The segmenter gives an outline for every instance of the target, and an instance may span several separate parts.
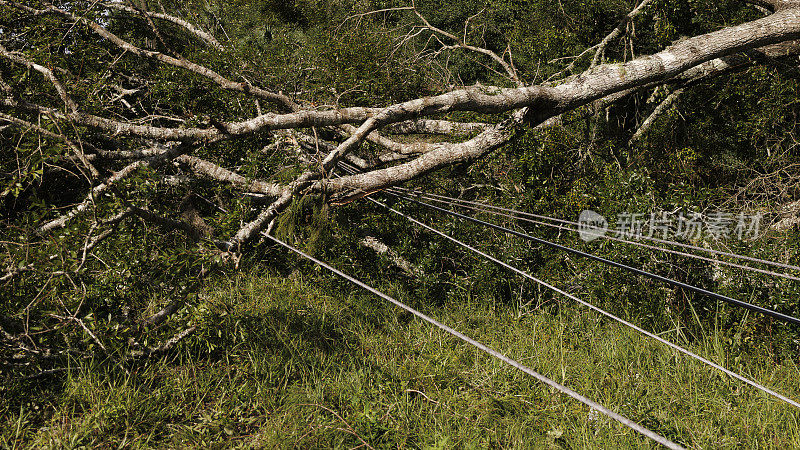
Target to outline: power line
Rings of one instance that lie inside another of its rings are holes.
[[[783,263],[719,250],[711,249],[675,241],[665,240],[649,236],[640,236],[643,239],[662,244],[677,246],[688,249],[728,257],[739,259],[762,264],[769,265],[786,269],[800,271],[800,266]],[[473,205],[488,209],[505,212],[542,220],[547,220],[568,225],[580,227],[585,225],[577,222],[501,207],[485,203],[454,198],[436,194],[424,193],[422,195],[442,200],[433,200],[445,203],[456,202],[467,205]],[[642,244],[634,241],[620,239],[605,235],[601,235],[600,238],[614,240],[636,245]],[[412,190],[398,186],[393,188],[402,191],[407,194],[415,195],[419,195],[418,191]],[[551,226],[556,226],[553,224],[538,222],[534,222],[542,225]],[[790,276],[786,277],[800,282],[800,278]],[[712,260],[721,263],[726,263],[722,261]],[[518,216],[518,219],[525,220]]]
[[[401,195],[410,195],[427,200],[476,211],[484,212],[508,218],[567,231],[580,232],[580,228],[586,228],[586,224],[497,206],[486,203],[466,200],[395,186],[385,191]],[[636,240],[629,240],[598,233],[597,237],[613,241],[700,260],[795,281],[800,281],[800,277],[736,263],[720,259],[716,259],[663,247],[643,243]],[[646,240],[664,245],[669,245],[716,255],[758,263],[786,269],[800,271],[800,266],[793,265],[729,252],[706,248],[680,242],[660,239],[650,236],[640,236],[640,239]],[[355,167],[344,162],[340,162],[342,169],[352,174],[358,171]],[[600,228],[589,226],[589,230],[603,230]],[[560,224],[575,226],[579,229],[570,228]],[[552,221],[557,223],[544,222],[540,220]]]
[[[793,400],[779,393],[692,352],[659,336],[645,330],[632,323],[562,290],[488,254],[434,228],[417,220],[412,217],[371,198],[367,199],[412,222],[485,258],[524,277],[533,281],[542,286],[566,297],[584,306],[624,325],[700,362],[721,371],[729,376],[800,409],[800,403]]]
[[[532,376],[541,382],[598,411],[639,433],[670,449],[684,449],[683,447],[621,415],[563,385],[558,383],[526,366],[430,317],[360,281],[266,233],[261,234],[291,251],[338,275],[356,285],[408,312],[488,354],[525,373]]]
[[[676,255],[724,265],[745,270],[783,278],[795,281],[800,281],[800,277],[759,268],[739,264],[723,260],[716,259],[643,243],[633,240],[622,239],[612,236],[603,235],[598,237],[613,241],[668,253]],[[469,204],[461,204],[454,202],[460,200],[450,198],[447,200],[434,198],[432,194],[421,193],[415,190],[412,195],[418,198],[445,204],[478,212],[484,212],[507,218],[518,220],[537,225],[541,225],[563,230],[575,232],[580,232],[581,230],[558,224],[544,222],[537,220],[502,212],[498,210],[489,209],[489,205],[477,206],[473,206]],[[390,188],[389,192],[400,193]],[[783,263],[773,262],[774,266]],[[770,262],[765,260],[758,260],[761,261]],[[594,229],[591,226],[589,230]],[[749,258],[741,255],[744,258]]]
[[[419,201],[410,197],[397,194],[388,191],[387,194],[424,206],[428,208],[479,224],[538,243],[579,256],[594,260],[599,262],[678,287],[686,289],[694,292],[769,316],[784,322],[800,325],[800,319],[769,309],[719,294],[708,290],[659,275],[575,249],[526,234],[489,222],[461,214],[457,212]]]

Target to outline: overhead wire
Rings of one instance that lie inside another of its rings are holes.
[[[376,289],[313,257],[271,235],[262,232],[262,235],[291,251],[330,271],[352,283],[452,335],[464,342],[535,378],[541,382],[605,415],[614,420],[664,446],[671,449],[684,449],[680,445],[610,409],[543,375],[507,356],[473,339]]]
[[[783,322],[800,325],[800,319],[783,313],[739,300],[686,283],[666,277],[589,253],[533,236],[489,222],[420,201],[410,197],[388,192],[387,194],[395,196],[404,200],[418,204],[427,208],[482,225],[509,234],[579,256],[600,262],[607,265],[618,268],[677,287],[683,288],[705,296],[772,317]]]
[[[638,235],[636,241],[599,233],[606,230],[583,223],[497,206],[488,203],[472,201],[424,192],[399,186],[395,186],[385,190],[402,195],[410,195],[443,204],[492,214],[525,222],[574,232],[589,231],[597,232],[596,237],[609,240],[705,261],[796,281],[800,281],[800,277],[788,274],[735,263],[720,259],[716,259],[663,247],[642,243],[639,239],[701,252],[797,271],[800,271],[800,266],[698,246],[681,242],[662,239],[646,235]],[[359,170],[346,162],[341,162],[339,167],[350,173],[355,173]],[[578,230],[557,224],[576,226]],[[545,222],[541,220],[557,222],[555,223]]]
[[[517,215],[512,218],[527,221],[526,218],[531,218],[551,221],[571,226],[586,227],[586,224],[518,210],[497,206],[482,202],[477,202],[429,193],[421,193],[417,190],[396,186],[391,189],[401,191],[401,193],[425,196],[429,200],[441,203],[458,204],[462,207],[469,205],[494,211],[500,211]],[[800,271],[800,266],[743,255],[689,244],[681,242],[661,239],[651,236],[636,236],[642,239],[661,244],[676,246],[688,249],[747,261],[791,270]],[[622,242],[629,244],[645,246],[645,244],[632,240],[621,239],[606,235],[598,235],[599,238]],[[773,275],[782,276],[800,282],[800,278],[789,275],[778,274],[773,272],[763,272]],[[529,221],[529,222],[556,228],[555,224],[537,221]],[[724,264],[731,264],[721,260],[711,260]],[[670,250],[660,247],[654,247],[660,250]],[[737,266],[739,268],[746,268],[750,266]],[[586,229],[593,230],[593,226]]]
[[[795,407],[800,409],[800,403],[790,398],[760,384],[690,351],[659,336],[647,331],[636,325],[581,299],[500,260],[436,229],[419,221],[414,218],[368,196],[366,199],[422,227],[518,274],[544,287],[569,298],[586,307],[610,318],[683,354],[702,363],[721,371],[727,375]],[[385,192],[398,198],[401,196],[395,192]],[[349,172],[355,169],[345,167],[344,170]]]
[[[638,246],[640,247],[713,263],[772,276],[779,277],[795,281],[800,281],[800,277],[798,277],[788,274],[735,263],[719,259],[710,258],[705,256],[693,254],[672,249],[651,245],[633,240],[623,239],[612,236],[605,235],[603,236],[597,236],[611,241]],[[525,222],[578,233],[585,231],[597,231],[592,227],[588,227],[583,230],[569,227],[564,225],[549,223],[482,207],[465,204],[460,204],[453,202],[434,198],[427,194],[416,191],[412,193],[414,197],[462,208],[477,212],[484,212],[498,216]],[[389,192],[401,193],[401,191],[390,190]]]
[[[486,221],[423,202],[406,195],[390,190],[385,190],[386,194],[438,211],[525,239],[582,257],[597,261],[607,265],[625,270],[658,281],[677,287],[683,288],[702,295],[762,314],[766,315],[786,323],[791,323],[795,325],[800,325],[800,319],[776,311],[736,299],[686,283],[666,277],[589,253],[543,239]],[[345,162],[344,169],[351,173],[357,170]]]
[[[665,339],[584,300],[507,263],[424,223],[377,200],[368,197],[367,200],[379,205],[393,213],[402,217],[417,225],[458,245],[542,286],[568,298],[623,325],[628,327],[673,349],[691,358],[716,369],[731,377],[774,397],[800,410],[800,403],[790,398],[739,374]]]

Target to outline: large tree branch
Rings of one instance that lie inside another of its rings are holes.
[[[443,95],[410,101],[390,107],[366,121],[345,141],[326,157],[322,165],[324,171],[330,170],[342,157],[350,152],[373,131],[385,125],[419,117],[423,115],[466,109],[488,112],[500,112],[512,105],[529,108],[528,119],[535,124],[566,111],[614,93],[645,84],[666,80],[698,64],[752,47],[771,44],[800,35],[800,12],[794,10],[776,14],[770,17],[687,40],[657,54],[618,65],[602,65],[558,86],[535,86],[515,89],[483,88],[455,91]],[[442,165],[475,157],[495,148],[505,142],[507,124],[483,133],[474,139],[452,148],[429,152],[414,161],[378,172],[372,180],[384,179],[376,184],[386,183],[386,176],[393,172],[398,182],[412,178]],[[322,186],[341,190],[340,181],[326,182]],[[365,190],[363,186],[350,186]],[[399,166],[409,170],[400,171]]]
[[[541,85],[518,88],[479,87],[454,91],[442,95],[414,100],[390,106],[367,120],[345,141],[323,161],[323,169],[328,170],[344,155],[350,152],[373,131],[387,125],[428,115],[467,110],[489,113],[497,113],[525,107],[531,108],[528,119],[535,125],[551,117],[612,94],[649,83],[663,82],[693,67],[708,61],[740,52],[747,49],[760,47],[800,37],[800,10],[789,9],[758,20],[704,35],[687,39],[657,54],[639,58],[622,64],[607,64],[596,67],[558,86]]]
[[[175,16],[163,13],[157,13],[149,11],[144,11],[149,17],[170,22],[181,27],[210,46],[220,51],[225,50],[221,43],[213,36],[197,27],[191,23],[185,20]],[[122,3],[109,2],[103,5],[107,7],[136,15],[140,12]]]
[[[479,158],[506,143],[515,134],[500,132],[510,124],[506,121],[480,134],[471,140],[456,144],[440,144],[435,151],[408,162],[396,166],[319,182],[314,185],[314,189],[328,192],[355,191],[355,195],[365,192],[373,192],[408,181],[445,166]],[[661,104],[642,125],[632,140],[634,142],[651,127],[656,118],[670,107],[687,86],[767,61],[779,61],[784,58],[800,54],[800,41],[790,41],[766,46],[728,57],[714,59],[691,69],[670,80],[680,87]],[[633,88],[628,90],[617,92],[602,99],[603,108],[637,90]],[[540,124],[535,129],[543,130],[562,123],[561,115],[555,116]]]
[[[596,67],[557,86],[539,85],[517,88],[475,87],[453,91],[437,96],[422,98],[390,106],[378,112],[373,108],[347,108],[329,111],[304,110],[286,114],[267,114],[242,122],[222,124],[224,132],[217,128],[197,129],[163,128],[130,124],[81,113],[71,114],[70,118],[79,123],[117,134],[124,134],[163,140],[212,141],[220,139],[228,134],[233,136],[251,134],[259,131],[285,128],[318,127],[364,122],[329,158],[325,165],[326,170],[343,154],[352,150],[372,132],[390,124],[453,111],[471,111],[487,113],[499,113],[531,106],[530,120],[535,123],[616,92],[650,83],[663,82],[695,66],[748,49],[774,44],[800,37],[800,12],[792,8],[758,20],[705,35],[687,39],[657,54],[640,58],[621,64],[607,64]]]
[[[250,180],[236,173],[210,162],[194,156],[188,155],[181,155],[174,160],[183,166],[188,168],[196,174],[214,180],[231,184],[242,190],[258,193],[274,197],[279,197],[284,193],[285,188],[276,184],[270,183],[260,180]]]

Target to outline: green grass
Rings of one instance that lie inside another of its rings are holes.
[[[323,274],[297,271],[287,278],[267,273],[242,274],[208,288],[192,313],[199,330],[167,358],[137,365],[129,372],[102,362],[78,362],[68,374],[51,382],[19,380],[2,395],[29,397],[36,400],[3,402],[0,406],[0,447],[252,447],[351,448],[368,445],[377,448],[656,448],[653,443],[564,396],[372,296]],[[569,303],[541,307],[499,304],[463,293],[458,300],[439,307],[434,299],[411,298],[398,285],[381,288],[451,326],[685,446],[699,448],[800,448],[797,411],[724,376]],[[711,336],[692,349],[795,398],[800,398],[800,372],[793,361],[773,362],[768,355],[751,355],[729,360],[724,347]]]

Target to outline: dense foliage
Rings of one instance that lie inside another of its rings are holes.
[[[199,236],[135,219],[125,220],[89,254],[81,252],[99,222],[76,221],[43,236],[34,229],[81,200],[98,180],[76,163],[67,144],[0,120],[0,236],[3,267],[27,270],[0,285],[0,384],[0,445],[91,445],[111,441],[133,445],[285,445],[265,430],[282,428],[299,446],[360,445],[359,435],[375,446],[523,446],[529,438],[546,445],[578,446],[592,441],[591,426],[569,422],[581,412],[556,413],[575,406],[562,398],[530,432],[510,418],[552,398],[528,381],[493,369],[465,375],[460,371],[488,362],[463,349],[440,353],[441,361],[419,355],[430,350],[425,327],[351,292],[352,288],[264,241],[237,255],[217,251],[212,240],[233,233],[256,213],[262,201],[215,182],[170,183],[152,175],[159,170],[178,180],[185,174],[175,167],[142,170],[114,186],[114,196],[97,197],[90,216],[102,221],[133,204],[177,220],[195,213],[219,235]],[[800,261],[798,226],[770,227],[798,215],[800,159],[796,150],[800,90],[796,64],[762,65],[693,85],[637,142],[630,138],[671,90],[669,86],[637,91],[588,115],[584,109],[565,114],[559,127],[527,130],[510,144],[474,163],[456,165],[411,182],[422,190],[574,220],[587,208],[611,217],[627,212],[724,210],[765,215],[758,239],[713,241],[706,236],[692,243],[797,265]],[[172,12],[214,35],[227,48],[223,53],[203,44],[173,23],[157,22],[158,34],[140,17],[95,7],[97,2],[63,0],[55,4],[93,20],[138,45],[200,62],[227,76],[283,93],[305,106],[380,106],[474,84],[512,86],[512,81],[485,56],[450,48],[420,30],[418,19],[401,0],[141,1],[148,10]],[[573,365],[600,340],[617,338],[642,352],[610,351],[592,362],[599,372],[604,361],[644,358],[643,370],[669,370],[670,354],[582,313],[575,305],[361,200],[331,207],[324,194],[297,199],[276,223],[275,233],[353,275],[459,325],[502,346],[539,345],[522,337],[507,342],[497,334],[545,331],[544,343],[567,346]],[[391,204],[545,280],[738,369],[768,377],[796,396],[796,360],[800,336],[795,328],[702,297],[460,221],[384,196]],[[149,113],[148,124],[188,127],[250,118],[267,107],[189,73],[134,56],[98,39],[87,26],[50,15],[31,15],[0,2],[0,44],[56,72],[83,109],[128,119]],[[431,24],[499,54],[510,54],[523,83],[541,83],[568,67],[575,56],[603,39],[633,7],[623,0],[455,0],[448,2],[417,0],[415,7]],[[800,316],[800,284],[606,241],[585,243],[573,234],[506,221],[506,225],[791,315]],[[740,1],[656,0],[603,52],[604,61],[614,62],[656,52],[676,41],[760,17],[760,11]],[[287,136],[276,131],[199,147],[194,153],[253,178],[288,182],[312,164],[299,159]],[[729,424],[695,438],[677,410],[652,415],[659,407],[637,398],[624,412],[687,445],[797,445],[798,429],[784,429],[789,413],[769,408],[764,441]],[[63,109],[61,100],[40,73],[0,58],[0,79],[32,101]],[[107,142],[84,127],[32,113],[25,120],[86,145],[123,151],[141,143],[123,135]],[[427,390],[442,389],[441,408],[459,408],[476,401],[493,414],[440,422]],[[360,243],[364,236],[376,236],[420,271],[411,277]],[[291,425],[322,413],[304,404],[316,402],[341,413],[359,433],[338,432],[339,422],[325,422],[317,428]],[[232,403],[214,389],[171,385],[171,373],[185,384],[223,382],[237,400]],[[620,402],[626,394],[615,374],[605,373],[616,391],[582,385],[592,392]],[[178,311],[156,327],[141,322],[171,303]],[[493,123],[503,117],[473,113],[451,113],[449,119]],[[407,410],[392,420],[386,402],[419,407],[420,422]],[[167,351],[149,351],[189,328],[194,333]],[[168,412],[170,404],[209,402],[192,413]],[[402,353],[386,360],[378,353],[392,350],[383,340],[383,330]],[[741,399],[743,418],[760,400],[750,393]],[[725,384],[705,372],[695,380],[723,390]],[[553,375],[553,351],[542,350],[538,357]],[[460,396],[458,382],[478,383],[493,380]],[[615,442],[613,426],[606,426],[596,442]],[[576,61],[575,73],[590,66],[591,54]],[[320,128],[312,132],[333,141],[336,132]],[[428,383],[422,364],[429,364],[437,382]],[[149,391],[165,396],[148,409]],[[523,383],[525,402],[510,398]],[[575,333],[585,337],[558,341],[558,334]],[[363,156],[375,149],[368,142],[359,151]],[[403,398],[391,400],[384,386]],[[26,336],[22,346],[8,337]],[[441,347],[458,345],[438,337]]]

